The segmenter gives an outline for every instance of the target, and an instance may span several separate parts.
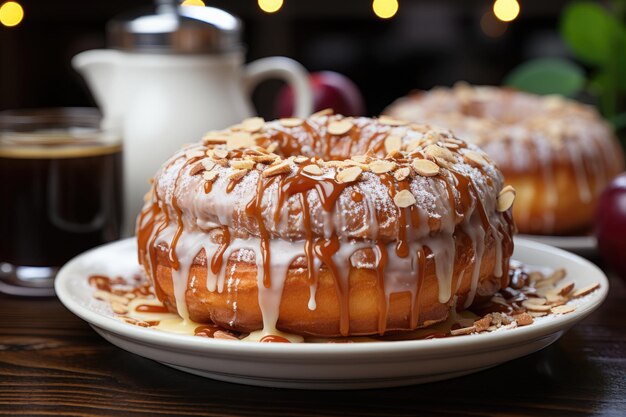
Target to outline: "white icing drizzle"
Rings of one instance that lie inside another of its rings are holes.
[[[574,142],[566,142],[564,147],[568,152],[571,159],[571,163],[574,171],[580,198],[582,202],[589,203],[592,199],[591,191],[590,189],[585,170],[584,162],[582,158],[582,154]]]

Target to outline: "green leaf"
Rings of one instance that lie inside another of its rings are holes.
[[[583,70],[577,65],[566,60],[546,58],[542,58],[529,61],[519,66],[508,75],[505,80],[505,84],[532,93],[544,95],[549,94],[558,94],[571,97],[575,95],[584,88],[586,80]]]
[[[601,64],[609,61],[612,57],[612,42],[619,29],[619,22],[612,16],[601,6],[595,3],[587,2],[575,2],[566,7],[561,18],[561,35],[578,58],[590,64]]]
[[[619,35],[616,40],[616,49],[615,53],[616,67],[616,72],[618,88],[623,92],[626,92],[626,28],[622,24],[619,28]]]
[[[617,115],[609,119],[609,120],[613,125],[615,129],[616,130],[620,130],[626,128],[626,112]]]

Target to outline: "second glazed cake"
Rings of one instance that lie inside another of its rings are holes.
[[[480,86],[475,87],[460,83],[453,88],[436,88],[430,91],[418,92],[398,100],[385,110],[385,114],[417,122],[427,121],[432,124],[448,128],[463,139],[481,146],[494,160],[502,170],[508,183],[512,184],[518,192],[514,212],[516,223],[521,233],[556,235],[587,233],[591,226],[596,200],[612,178],[624,168],[623,154],[610,126],[589,106],[556,96],[542,97],[503,88]]]

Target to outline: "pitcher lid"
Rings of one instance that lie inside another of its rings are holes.
[[[137,52],[169,53],[180,54],[215,54],[242,50],[241,37],[242,24],[240,20],[233,15],[219,8],[199,6],[182,6],[175,4],[175,1],[156,0],[154,6],[129,13],[119,16],[110,21],[107,26],[108,41],[111,47],[128,51]]]

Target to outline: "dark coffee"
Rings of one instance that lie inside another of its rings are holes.
[[[75,109],[69,114],[48,114],[46,118],[36,116],[37,123],[15,123],[7,128],[7,120],[21,120],[25,117],[7,117],[6,113],[0,113],[0,291],[31,295],[44,295],[43,287],[51,289],[51,281],[58,267],[85,250],[120,238],[122,208],[121,147],[119,141],[105,135],[98,130],[99,115],[85,109],[79,111]],[[19,287],[38,287],[39,293],[8,290],[4,285]]]
[[[22,266],[60,266],[74,256],[87,249],[119,238],[121,214],[121,155],[119,146],[85,145],[78,147],[54,144],[54,152],[43,150],[38,154],[31,148],[0,150],[0,182],[4,201],[0,206],[0,261]]]

